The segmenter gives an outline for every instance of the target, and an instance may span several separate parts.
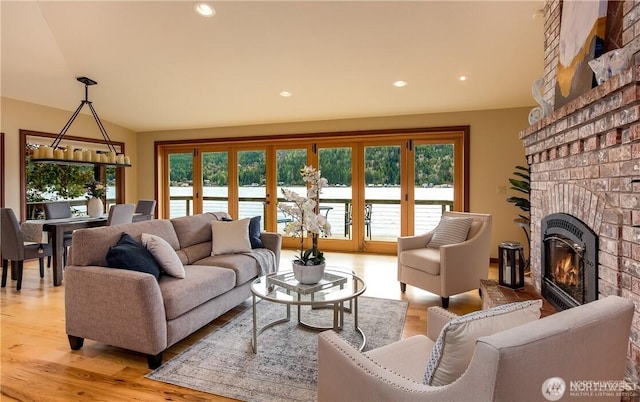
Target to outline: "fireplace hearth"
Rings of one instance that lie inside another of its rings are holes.
[[[585,224],[573,216],[562,213],[547,215],[541,222],[542,236],[541,248],[542,258],[542,294],[558,311],[584,304],[597,299],[598,291],[597,257],[598,253],[598,236]]]

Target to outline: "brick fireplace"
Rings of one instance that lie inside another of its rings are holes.
[[[636,308],[628,350],[627,376],[630,381],[640,382],[640,226],[640,184],[633,181],[640,179],[640,51],[634,57],[632,67],[556,110],[520,133],[531,170],[531,280],[537,289],[542,291],[544,240],[542,220],[554,214],[569,215],[583,223],[597,236],[597,260],[596,299],[611,295],[619,295],[635,302]],[[606,38],[608,50],[624,46],[640,50],[640,3],[630,0],[619,2],[609,2]],[[552,105],[556,80],[562,2],[557,0],[546,0],[544,7],[545,86],[543,98]]]
[[[636,227],[640,222],[640,183],[632,182],[640,177],[640,66],[622,73],[554,112],[520,133],[531,172],[531,276],[534,286],[541,291],[543,263],[543,235],[541,225],[542,220],[551,214],[567,214],[583,222],[598,236],[597,251],[598,262],[597,296],[618,295],[628,298],[640,305],[640,228]],[[637,380],[640,360],[640,318],[636,313],[629,348],[628,373]]]

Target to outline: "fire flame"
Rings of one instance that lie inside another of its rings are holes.
[[[572,256],[566,256],[565,258],[558,260],[554,268],[554,278],[556,282],[564,284],[570,286],[578,286],[578,269],[572,262],[573,259]]]

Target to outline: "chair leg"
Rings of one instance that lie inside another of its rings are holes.
[[[404,283],[400,282],[400,286],[401,292],[404,292],[402,293],[406,292],[406,283]]]
[[[50,268],[51,266],[51,262],[52,258],[53,257],[49,256],[47,258],[47,268]]]
[[[17,285],[17,290],[21,290],[22,279],[23,275],[23,265],[24,261],[20,260],[22,261],[16,261],[16,265]]]
[[[44,278],[44,257],[40,257],[42,258],[39,258],[39,262],[40,278]]]
[[[66,266],[67,264],[67,246],[64,246],[63,249],[63,266]]]
[[[442,306],[444,309],[448,309],[449,305],[449,297],[441,297]]]
[[[8,270],[8,260],[4,259],[2,259],[2,274],[1,287],[3,288],[6,286]]]

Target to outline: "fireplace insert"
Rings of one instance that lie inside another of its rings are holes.
[[[588,226],[578,219],[568,214],[559,213],[549,215],[541,221],[542,241],[542,295],[558,310],[562,310],[577,306],[597,299],[598,291],[597,287],[598,275],[597,271],[598,237]]]

